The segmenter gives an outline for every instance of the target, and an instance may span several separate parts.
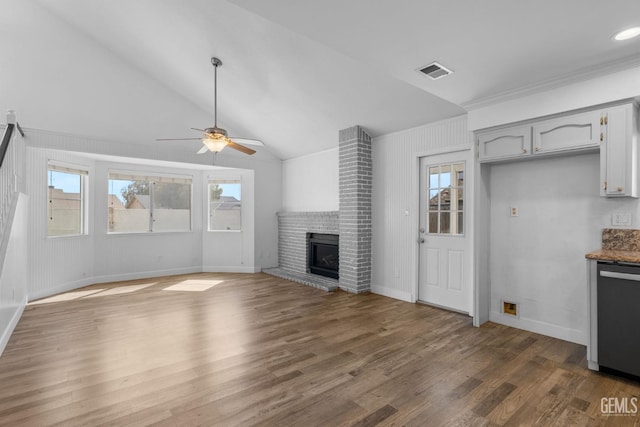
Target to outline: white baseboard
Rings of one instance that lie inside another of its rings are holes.
[[[13,311],[10,316],[9,320],[6,325],[0,325],[1,328],[0,333],[0,356],[1,356],[11,336],[21,317],[25,307],[26,301],[25,303],[11,308]]]
[[[372,285],[370,289],[371,292],[380,295],[412,303],[414,302],[411,293],[394,289],[373,285]]]
[[[261,267],[251,266],[204,266],[202,269],[203,272],[220,273],[257,273],[261,271]]]
[[[521,317],[517,318],[513,316],[494,311],[490,311],[489,320],[496,323],[536,333],[571,342],[583,345],[587,344],[586,332],[568,328],[536,320]]]

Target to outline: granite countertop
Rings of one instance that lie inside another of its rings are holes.
[[[640,230],[626,229],[603,229],[602,234],[602,249],[590,252],[584,256],[588,259],[635,263],[640,263]]]
[[[587,253],[585,256],[588,260],[589,259],[608,261],[624,262],[633,263],[640,263],[640,251],[611,250],[602,249]]]

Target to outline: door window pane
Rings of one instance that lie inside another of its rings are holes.
[[[438,228],[439,230],[438,223],[438,213],[436,212],[437,213],[430,212],[429,215],[429,225],[428,232],[431,233],[438,233]]]
[[[450,225],[451,212],[441,212],[440,215],[440,226],[439,233],[442,234],[450,234]]]
[[[445,164],[428,167],[429,190],[428,211],[428,232],[431,234],[455,234],[459,235],[463,234],[464,204],[464,163],[456,163],[452,164]]]
[[[435,166],[437,167],[433,167],[429,168],[429,187],[432,188],[438,188],[439,186],[439,166]]]
[[[430,190],[429,194],[430,194],[429,206],[429,210],[432,211],[437,211],[439,208],[439,193],[437,189],[435,190]]]

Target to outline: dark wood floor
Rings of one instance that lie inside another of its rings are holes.
[[[0,425],[219,425],[312,426],[357,425],[476,426],[489,425],[640,425],[640,416],[606,416],[600,412],[602,397],[632,398],[640,396],[640,384],[586,370],[585,347],[492,323],[474,329],[468,316],[373,295],[353,295],[342,292],[329,293],[262,274],[196,274],[91,286],[51,300],[28,306],[0,361]],[[177,284],[181,290],[167,290]]]

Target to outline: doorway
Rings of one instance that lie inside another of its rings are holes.
[[[457,152],[420,158],[420,195],[419,252],[418,301],[469,314],[470,268],[471,260],[469,246],[470,238],[465,226],[471,221],[467,214],[470,204],[466,202],[466,177],[468,161],[466,153]]]

